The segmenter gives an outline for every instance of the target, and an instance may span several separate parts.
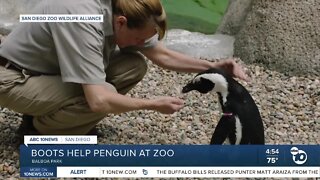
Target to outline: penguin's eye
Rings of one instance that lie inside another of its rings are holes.
[[[192,83],[195,83],[193,84],[200,82],[200,78],[196,78],[194,79],[193,79]]]
[[[206,93],[212,90],[213,90],[214,86],[215,88],[215,83],[214,83],[211,81],[207,79],[201,77],[199,82],[198,82],[200,86],[199,88],[199,92],[204,93]]]

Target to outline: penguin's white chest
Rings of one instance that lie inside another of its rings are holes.
[[[242,126],[240,120],[238,116],[235,116],[236,121],[235,122],[235,132],[236,140],[235,144],[237,145],[240,144],[242,137]]]
[[[241,141],[242,137],[242,126],[240,120],[238,116],[235,116],[235,121],[236,119],[235,124],[235,145],[239,145]],[[225,143],[227,144],[231,144],[230,141],[230,140],[231,139],[227,138]]]

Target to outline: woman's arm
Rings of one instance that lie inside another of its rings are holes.
[[[206,70],[210,68],[221,68],[223,69],[233,76],[244,80],[248,80],[248,79],[241,66],[233,60],[225,60],[217,62],[212,62],[204,60],[196,59],[178,52],[171,50],[167,48],[160,42],[154,47],[146,49],[141,51],[144,55],[154,63],[163,68],[179,72],[197,73]]]
[[[119,94],[110,90],[106,86],[102,85],[90,85],[84,84],[82,85],[86,99],[92,111],[96,112],[115,113],[115,114],[137,110],[154,110],[166,114],[171,114],[179,110],[183,107],[183,100],[173,97],[162,97],[155,99],[145,99],[133,98]]]

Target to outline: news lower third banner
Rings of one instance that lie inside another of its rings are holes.
[[[238,146],[224,145],[220,146],[212,145],[119,145],[75,144],[71,145],[64,144],[48,145],[49,144],[34,145],[28,144],[20,146],[20,173],[21,177],[87,177],[316,177],[320,177],[320,145],[268,145],[260,146],[248,145]]]

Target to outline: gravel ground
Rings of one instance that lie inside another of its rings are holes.
[[[171,115],[165,115],[151,111],[136,111],[108,117],[99,124],[98,128],[104,135],[98,139],[99,143],[104,144],[208,144],[214,129],[219,119],[219,106],[216,94],[212,94],[200,95],[199,93],[193,92],[186,94],[180,94],[181,89],[195,74],[189,74],[177,73],[160,69],[156,66],[149,64],[149,71],[143,81],[138,84],[130,93],[129,95],[133,97],[147,97],[149,98],[166,95],[179,96],[185,100],[185,106],[181,111]],[[259,108],[264,122],[266,141],[267,144],[320,144],[320,81],[319,77],[289,77],[283,74],[268,70],[258,65],[248,65],[246,67],[251,78],[250,82],[241,82],[251,93]],[[15,134],[18,127],[21,122],[20,114],[15,113],[5,108],[1,108],[0,111],[0,154],[0,179],[5,179],[10,178],[15,179],[19,177],[19,158],[18,139]]]

